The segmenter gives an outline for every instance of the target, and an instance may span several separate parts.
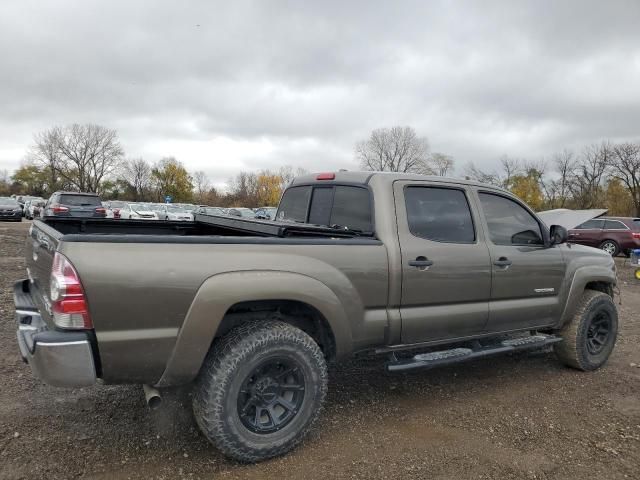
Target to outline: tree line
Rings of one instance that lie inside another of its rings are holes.
[[[166,196],[170,196],[174,202],[193,202],[199,204],[223,206],[245,206],[249,207],[277,205],[282,191],[296,176],[307,172],[287,165],[274,171],[242,172],[228,181],[224,191],[215,188],[204,171],[190,172],[176,157],[165,157],[154,163],[141,158],[126,158],[116,131],[102,126],[90,124],[82,125],[74,124],[66,127],[55,127],[36,134],[25,160],[11,177],[6,171],[0,171],[0,195],[20,194],[46,197],[58,190],[93,192],[99,193],[104,199],[146,202],[164,202]]]
[[[575,151],[566,149],[551,156],[548,161],[542,160],[534,161],[503,156],[500,160],[499,170],[488,171],[479,169],[471,162],[464,167],[464,174],[467,178],[499,186],[514,193],[538,211],[558,208],[581,209],[606,208],[611,216],[640,216],[640,144],[627,142],[620,143],[604,142],[587,145]]]
[[[276,205],[283,190],[296,176],[306,173],[303,169],[285,166],[278,169],[255,172],[241,172],[227,182],[224,190],[216,189],[204,171],[190,171],[175,157],[166,157],[152,163],[143,158],[126,158],[116,131],[101,125],[74,125],[52,128],[36,134],[25,161],[11,177],[6,171],[0,171],[0,195],[26,194],[46,197],[56,190],[89,191],[96,192],[108,199],[162,202],[167,194],[175,201],[224,206],[254,206]],[[546,159],[534,160],[502,156],[496,170],[481,169],[471,161],[463,167],[461,174],[466,178],[502,187],[514,193],[537,211],[558,208],[582,209],[607,207],[610,215],[640,216],[640,143],[602,141],[576,150],[563,150]],[[455,161],[449,154],[431,152],[428,139],[407,126],[374,129],[367,139],[355,143],[354,156],[362,169],[447,176],[454,175]]]

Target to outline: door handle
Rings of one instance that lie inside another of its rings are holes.
[[[512,263],[513,262],[506,257],[500,257],[500,258],[492,263],[496,266],[508,268]]]
[[[432,266],[434,262],[423,256],[419,256],[414,260],[412,260],[408,262],[409,266],[417,267],[421,269],[426,269],[431,266]]]

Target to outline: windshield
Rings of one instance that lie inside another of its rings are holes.
[[[0,203],[6,205],[18,205],[18,203],[14,198],[8,197],[0,197]]]

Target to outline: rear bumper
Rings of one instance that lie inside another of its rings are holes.
[[[96,370],[90,338],[86,332],[58,331],[48,329],[33,301],[30,290],[31,285],[28,279],[14,284],[14,294],[15,314],[17,326],[17,340],[21,355],[24,361],[29,364],[35,376],[49,385],[61,387],[77,387],[93,385],[96,381]]]

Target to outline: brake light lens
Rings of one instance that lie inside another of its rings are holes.
[[[102,214],[106,214],[106,209],[103,207],[97,207],[95,210],[96,213]]]
[[[91,329],[93,326],[89,314],[85,295],[77,273],[74,267],[66,257],[58,252],[54,255],[50,286],[50,298],[52,303],[51,307],[55,324],[60,328],[81,329]]]
[[[56,204],[52,206],[52,209],[54,213],[64,213],[69,211],[69,208],[67,207]]]
[[[335,173],[329,172],[331,173],[321,173],[316,176],[316,180],[334,180],[335,178]]]
[[[632,232],[632,235],[634,239],[640,239],[640,232]]]
[[[114,218],[119,219],[120,217],[120,210],[118,209],[113,209]]]

